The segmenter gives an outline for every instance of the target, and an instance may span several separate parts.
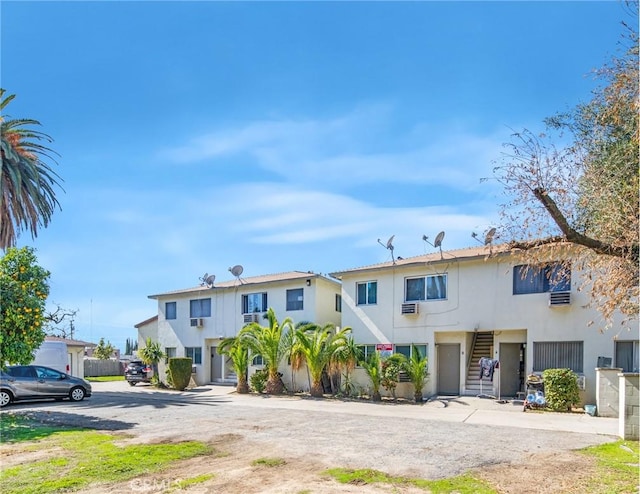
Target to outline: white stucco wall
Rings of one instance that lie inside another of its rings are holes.
[[[470,345],[469,334],[476,330],[494,332],[493,358],[499,358],[500,342],[526,343],[525,374],[531,373],[533,365],[533,343],[548,341],[584,341],[584,372],[587,390],[581,396],[587,403],[595,400],[595,371],[598,356],[612,357],[614,353],[614,332],[603,330],[598,311],[588,307],[588,294],[577,289],[580,273],[575,270],[572,274],[571,305],[551,308],[549,304],[549,293],[513,295],[513,263],[509,257],[465,260],[449,259],[445,257],[441,263],[386,267],[382,269],[341,273],[343,296],[342,324],[353,328],[354,337],[359,344],[391,343],[396,344],[427,344],[431,377],[425,393],[434,393],[437,376],[432,376],[437,367],[435,343],[459,343],[461,347],[461,390],[466,378],[466,361]],[[405,302],[405,278],[439,274],[447,272],[447,300],[420,301],[418,315],[401,315],[401,304]],[[356,306],[356,285],[366,281],[377,281],[377,304]]]
[[[274,310],[280,322],[289,316],[295,323],[305,321],[323,324],[330,322],[340,326],[340,313],[335,310],[335,295],[340,293],[340,284],[312,274],[298,279],[277,281],[266,283],[239,283],[232,287],[222,287],[206,288],[182,293],[164,294],[157,296],[158,310],[157,340],[164,347],[176,347],[176,356],[185,356],[185,347],[202,347],[202,363],[197,365],[195,379],[198,384],[210,383],[212,378],[212,351],[223,338],[235,336],[245,324],[242,312],[242,295],[267,292],[267,305]],[[190,326],[190,300],[211,298],[211,316],[203,318],[204,322],[202,329]],[[303,310],[286,311],[286,290],[303,288]],[[176,319],[167,320],[165,316],[165,302],[176,302]],[[220,357],[220,367],[214,370],[224,378],[228,370],[224,366],[224,359]],[[289,366],[281,368],[284,376],[290,375]],[[258,323],[263,325],[268,323],[259,315]],[[163,363],[160,367],[161,376],[165,375]]]

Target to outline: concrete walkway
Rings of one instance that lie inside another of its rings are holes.
[[[388,402],[376,403],[365,401],[345,401],[332,398],[318,399],[297,396],[239,395],[232,386],[207,385],[198,387],[197,391],[213,395],[225,395],[229,400],[226,405],[279,409],[323,411],[327,413],[337,413],[419,419],[433,421],[442,421],[533,429],[597,434],[618,436],[618,418],[593,417],[585,413],[558,413],[546,411],[528,410],[524,413],[522,401],[517,400],[502,402],[496,400],[465,396],[433,398],[421,405]]]

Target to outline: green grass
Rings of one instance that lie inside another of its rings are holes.
[[[123,381],[125,380],[124,375],[117,375],[115,376],[106,376],[88,377],[84,378],[88,381],[93,382],[106,382],[119,381]]]
[[[598,480],[586,492],[595,494],[614,493],[637,493],[640,476],[640,450],[639,443],[635,441],[626,441],[621,440],[614,442],[582,449],[580,453],[597,458],[597,472],[593,478]]]
[[[34,441],[42,439],[61,430],[60,426],[49,426],[38,423],[21,416],[7,412],[3,412],[0,416],[0,443],[14,443],[28,441]],[[67,428],[67,431],[72,430]]]
[[[382,483],[394,485],[399,485],[414,486],[434,494],[446,493],[467,494],[495,494],[495,491],[485,482],[468,475],[464,475],[447,479],[433,480],[418,479],[396,476],[392,476],[380,471],[369,469],[364,469],[356,470],[340,468],[326,470],[324,473],[334,478],[341,483],[360,484],[367,484]]]
[[[251,466],[260,466],[275,467],[280,466],[286,464],[286,460],[279,458],[260,458],[251,462]]]
[[[119,445],[115,444],[120,437],[88,430],[67,430],[47,428],[47,435],[26,436],[22,431],[15,433],[13,437],[23,441],[31,438],[40,439],[37,445],[37,451],[50,450],[52,458],[45,460],[27,461],[13,467],[4,467],[0,473],[0,491],[4,494],[42,494],[62,491],[83,489],[90,485],[124,481],[144,474],[161,470],[174,461],[211,453],[210,447],[202,443],[193,441],[179,443]],[[21,425],[29,423],[19,419],[15,423]],[[36,423],[33,428],[39,429]]]
[[[174,482],[174,486],[165,492],[167,494],[176,490],[183,490],[193,485],[205,482],[213,478],[215,476],[212,474],[203,474],[198,476],[186,479],[179,480]]]
[[[640,448],[638,442],[626,441],[615,442],[582,449],[579,453],[594,457],[597,463],[596,471],[592,475],[590,483],[584,492],[591,494],[638,493],[638,481],[640,477]],[[493,494],[497,492],[486,482],[478,479],[469,474],[441,480],[430,480],[393,476],[380,471],[368,469],[357,470],[341,468],[335,468],[323,472],[342,483],[358,484],[368,484],[381,483],[393,485],[409,485],[417,487],[434,494],[472,494],[476,493],[487,494]]]

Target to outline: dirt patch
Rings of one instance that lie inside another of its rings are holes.
[[[171,468],[124,482],[85,488],[82,492],[93,494],[110,494],[114,492],[138,492],[148,494],[171,492],[248,494],[351,493],[375,494],[380,493],[424,493],[425,491],[411,486],[376,484],[341,484],[321,472],[341,465],[330,465],[312,458],[297,456],[295,451],[284,452],[276,448],[249,441],[237,434],[223,434],[209,442],[215,453],[173,464]],[[541,494],[560,492],[569,494],[585,492],[587,484],[594,474],[594,460],[578,453],[564,452],[556,454],[531,454],[520,463],[494,465],[472,470],[474,475],[485,480],[501,494],[535,492]],[[18,447],[14,452],[9,444],[2,448],[2,459],[33,461],[36,452],[39,460],[44,458],[43,451],[33,452]],[[254,461],[261,458],[277,458],[285,461],[278,466],[252,465]],[[178,482],[201,476],[212,476],[202,482],[182,488]],[[49,449],[49,455],[56,454]]]
[[[532,492],[539,494],[552,494],[560,492],[568,494],[586,492],[590,481],[594,477],[596,461],[588,456],[572,452],[564,452],[555,454],[533,454],[524,463],[505,465],[495,465],[473,471],[476,476],[487,481],[501,494]]]

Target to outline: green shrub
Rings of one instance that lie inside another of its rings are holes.
[[[576,374],[569,369],[548,369],[543,372],[543,377],[546,402],[549,408],[554,411],[570,411],[572,406],[578,404],[580,400]]]
[[[396,398],[395,392],[399,379],[400,372],[403,370],[403,365],[406,361],[406,357],[402,354],[393,354],[382,361],[381,368],[382,379],[380,384],[391,394],[394,399]]]
[[[250,382],[252,390],[258,393],[262,393],[264,391],[268,377],[268,373],[264,368],[263,370],[259,370],[253,373],[250,378]]]
[[[189,357],[174,357],[169,359],[168,366],[170,379],[168,380],[173,383],[174,388],[181,391],[187,388],[190,382],[192,367],[192,359]]]

